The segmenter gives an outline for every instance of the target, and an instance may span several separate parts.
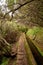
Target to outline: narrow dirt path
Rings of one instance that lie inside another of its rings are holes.
[[[15,59],[13,58],[11,58],[8,63],[8,65],[13,65]]]
[[[10,61],[9,59],[8,65],[15,65],[16,61],[16,60],[17,48],[16,44],[14,44],[16,43],[12,44],[11,56]]]
[[[13,56],[17,54],[17,43],[13,43],[15,44],[12,44],[11,56]]]
[[[26,52],[24,46],[24,41],[22,37],[22,35],[19,40],[18,45],[17,57],[16,65],[28,65],[27,59],[26,56]]]
[[[24,38],[22,38],[22,35],[20,37],[18,42],[18,47],[16,47],[16,44],[14,44],[12,45],[12,56],[15,56],[15,54],[16,54],[16,60],[15,57],[12,58],[9,60],[8,65],[28,65],[27,56],[26,56],[26,52],[24,47]],[[15,63],[15,61],[17,62]],[[16,53],[17,53],[17,54]]]

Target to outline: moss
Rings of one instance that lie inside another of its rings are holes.
[[[23,35],[24,43],[24,47],[26,51],[26,55],[27,59],[29,65],[37,65],[35,60],[33,56],[29,46],[26,39],[25,34],[21,34]]]
[[[25,46],[27,56],[26,54],[27,57],[28,63],[30,65],[32,65],[32,64],[29,57],[29,51],[28,53],[29,49],[28,47],[25,43],[24,47]]]
[[[30,38],[31,41],[34,45],[38,51],[41,55],[42,57],[43,55],[43,50],[42,45],[43,47],[43,28],[39,27],[33,27],[31,30],[30,28],[26,34],[26,36]]]
[[[33,49],[35,46],[35,51],[36,49],[38,53],[42,58],[43,56],[43,49],[42,51],[40,47],[39,47],[37,42],[33,40],[28,37],[27,38],[28,42],[30,42],[30,44],[34,46]],[[41,45],[40,44],[40,46],[41,46]]]
[[[31,41],[37,49],[38,51],[41,55],[42,57],[43,55],[43,51],[41,50],[42,49],[37,46],[35,41],[31,40]]]
[[[40,27],[33,27],[33,28],[28,30],[27,33],[27,35],[33,35],[37,34],[40,30]]]
[[[25,43],[25,46],[24,44],[27,56],[28,62],[30,65],[37,65],[35,60],[33,56],[29,46],[28,43]]]
[[[40,36],[41,37],[42,34],[43,36],[43,28],[39,27],[34,27],[30,29],[29,29],[26,34],[28,36],[32,39],[36,36],[36,38],[38,34],[38,38]],[[40,34],[41,34],[41,35],[40,35]]]

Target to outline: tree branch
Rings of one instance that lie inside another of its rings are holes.
[[[22,7],[27,4],[35,0],[30,0],[32,1],[28,1],[23,4],[19,4],[21,5],[15,9],[11,10],[4,15],[3,20],[6,16],[6,15],[10,13],[10,12],[14,12]]]

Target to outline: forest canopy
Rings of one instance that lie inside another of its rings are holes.
[[[32,22],[32,23],[35,23],[40,25],[43,26],[42,24],[43,24],[43,0],[25,0],[25,1],[24,0],[0,0],[0,20],[2,20],[3,21],[3,18],[4,20],[10,20],[11,21],[11,20],[17,20],[17,21],[20,21],[27,24],[27,25],[30,24]],[[22,21],[21,21],[22,20]]]

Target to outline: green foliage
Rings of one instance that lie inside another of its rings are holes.
[[[43,28],[39,27],[33,27],[33,28],[28,30],[27,35],[35,35],[40,33],[40,35],[42,31],[43,33]]]
[[[3,57],[2,62],[2,64],[0,65],[7,65],[9,60],[9,58]]]
[[[8,6],[8,8],[13,9],[14,7],[12,4],[14,3],[14,0],[8,0],[6,1],[8,5],[12,5],[12,6]]]
[[[21,38],[25,41],[21,43],[24,43],[24,46],[26,53],[27,60],[29,65],[37,65],[35,61],[31,51],[28,43],[27,42],[25,34],[23,32],[22,37],[24,38]]]
[[[22,25],[17,25],[19,31],[25,32],[26,33],[28,29],[26,26]]]
[[[35,49],[36,47],[38,51],[41,56],[43,56],[43,28],[39,27],[33,27],[31,30],[30,28],[26,34],[28,38],[29,38],[31,42],[30,41],[31,45],[33,44],[34,45],[33,48],[34,48],[35,45]]]
[[[8,31],[18,31],[27,32],[28,28],[24,25],[18,24],[20,23],[15,23],[15,21],[11,22],[13,21],[9,22],[11,21],[7,21],[4,25],[3,23],[2,30],[2,34],[5,35],[6,35]]]
[[[33,28],[28,30],[26,34],[28,36],[32,39],[41,31],[41,28],[39,27],[33,27]]]

